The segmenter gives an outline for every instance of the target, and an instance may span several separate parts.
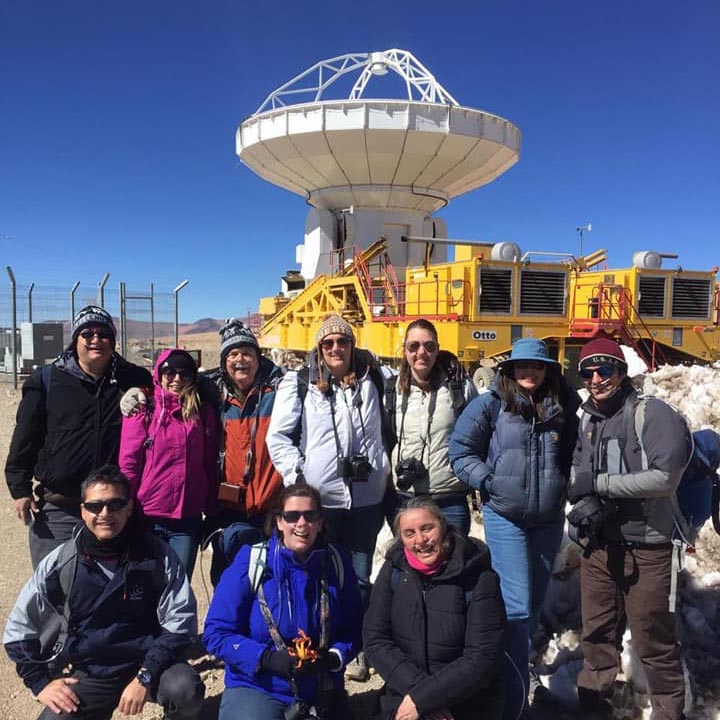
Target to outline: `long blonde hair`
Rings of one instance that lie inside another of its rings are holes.
[[[181,406],[181,413],[184,421],[194,422],[199,418],[201,402],[197,386],[196,380],[193,380],[180,390],[178,394],[178,399]]]

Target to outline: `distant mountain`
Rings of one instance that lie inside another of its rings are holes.
[[[202,318],[191,324],[185,324],[181,325],[181,332],[184,334],[195,334],[213,332],[218,332],[224,323],[222,320],[210,318]]]

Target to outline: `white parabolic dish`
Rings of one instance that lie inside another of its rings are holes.
[[[432,212],[446,205],[450,199],[478,188],[494,180],[518,161],[522,134],[514,124],[496,115],[456,105],[400,100],[351,99],[290,105],[255,114],[240,124],[236,137],[237,153],[241,161],[266,180],[305,197],[308,203],[318,208],[335,209],[348,207],[393,208]]]

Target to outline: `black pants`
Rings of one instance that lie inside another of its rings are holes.
[[[118,704],[123,691],[134,676],[134,672],[108,678],[92,678],[79,671],[70,676],[76,678],[80,681],[70,687],[80,700],[80,704],[76,712],[57,714],[46,707],[37,720],[110,720]],[[162,673],[153,701],[163,706],[167,719],[180,720],[190,720],[197,717],[202,707],[205,691],[205,687],[196,671],[185,663],[177,663]]]

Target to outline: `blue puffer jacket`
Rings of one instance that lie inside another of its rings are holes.
[[[330,650],[339,653],[343,664],[338,671],[331,673],[337,690],[342,687],[344,666],[355,657],[361,645],[362,607],[356,578],[348,556],[343,552],[344,581],[341,588],[333,563],[326,555],[329,551],[324,547],[317,547],[303,563],[274,536],[269,543],[266,562],[268,567],[263,583],[264,594],[273,618],[283,639],[289,644],[301,628],[312,639],[314,648],[318,647],[320,636],[320,584],[323,563],[327,562],[327,572],[330,600]],[[203,639],[207,649],[225,662],[225,687],[247,687],[262,690],[284,703],[292,703],[293,697],[287,680],[258,669],[261,656],[266,649],[275,649],[248,574],[251,547],[245,544],[237,554],[233,563],[223,574],[214,594],[205,623]],[[318,678],[301,675],[296,680],[300,697],[311,705],[316,701]]]
[[[573,389],[563,383],[560,404],[546,397],[543,420],[535,417],[529,402],[524,396],[518,396],[517,403],[527,409],[526,415],[508,412],[494,387],[471,402],[458,419],[449,443],[449,455],[455,475],[472,488],[479,490],[483,502],[496,512],[511,521],[523,524],[543,523],[559,519],[562,515],[573,450],[577,436],[579,397]]]

